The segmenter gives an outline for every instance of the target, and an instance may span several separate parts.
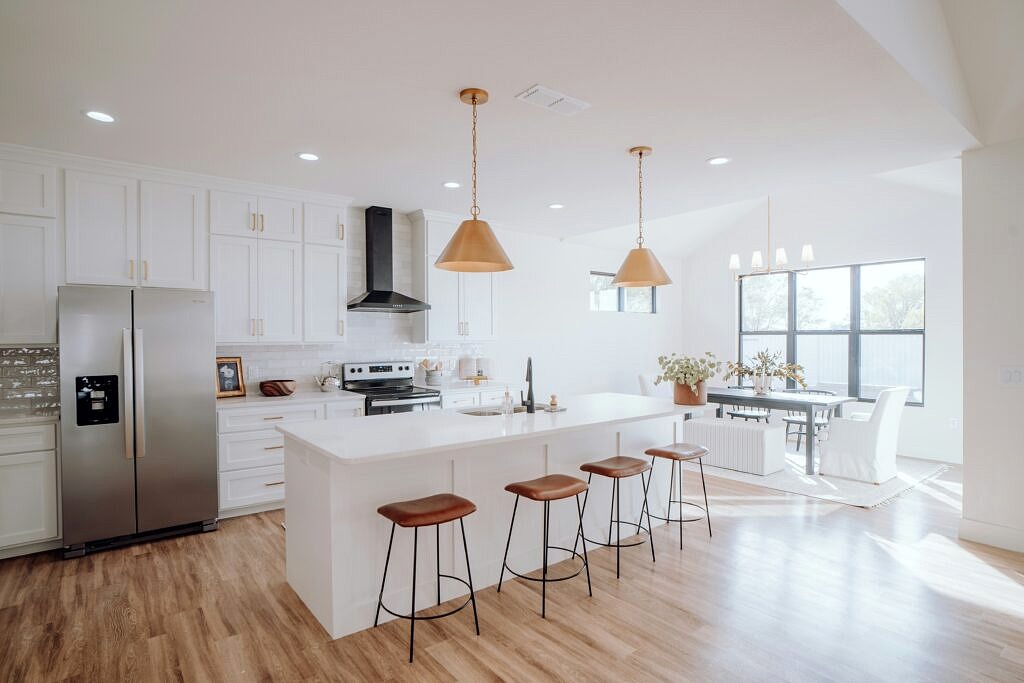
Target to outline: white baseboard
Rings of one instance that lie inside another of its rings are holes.
[[[284,500],[272,502],[223,510],[219,511],[219,519],[223,519],[252,514],[284,508]]]
[[[963,518],[959,526],[959,537],[964,540],[980,543],[1017,552],[1024,552],[1024,529],[1004,526]]]
[[[0,549],[0,559],[4,559],[37,553],[55,549],[62,547],[62,541],[59,539],[47,541],[25,544],[8,548]]]

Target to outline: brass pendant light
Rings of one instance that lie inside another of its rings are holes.
[[[472,105],[472,196],[471,219],[463,221],[448,243],[434,265],[441,269],[458,272],[495,272],[511,270],[513,266],[504,250],[487,222],[479,219],[480,210],[477,204],[477,106],[488,102],[488,92],[478,88],[468,88],[460,91],[460,101]]]
[[[638,158],[638,232],[637,247],[630,250],[611,283],[615,287],[653,287],[667,285],[673,283],[652,251],[644,246],[643,223],[643,175],[642,168],[643,158],[652,154],[652,148],[644,146],[630,148],[629,153]]]

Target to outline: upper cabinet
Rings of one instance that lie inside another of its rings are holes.
[[[418,342],[482,341],[495,339],[495,281],[493,273],[456,273],[436,268],[434,264],[458,226],[460,218],[434,212],[418,211],[410,215],[413,231],[413,296],[425,301],[432,306],[428,311],[414,314],[414,340]]]
[[[158,182],[142,181],[141,186],[141,218],[140,222],[141,284],[145,286],[194,289],[206,289],[208,276],[207,239],[204,218],[206,214],[205,191],[198,187]]]
[[[75,284],[128,285],[138,284],[141,271],[138,253],[138,183],[137,179],[68,170],[65,174],[66,281]]]
[[[210,194],[210,231],[214,234],[256,237],[295,242],[302,242],[302,203],[293,200],[228,191],[212,190]]]
[[[346,248],[312,244],[307,244],[305,248],[304,269],[304,342],[346,342],[347,296],[347,265]]]
[[[0,159],[0,212],[45,217],[55,217],[57,209],[56,196],[56,168],[50,165],[36,164],[4,159]]]
[[[344,246],[346,237],[345,232],[345,219],[347,211],[347,206],[331,206],[309,203],[305,203],[304,208],[304,237],[306,243],[320,244],[334,246]]]
[[[57,280],[55,263],[56,241],[56,219],[0,214],[0,344],[17,343],[56,343],[56,294]]]

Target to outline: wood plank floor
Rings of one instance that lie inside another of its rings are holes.
[[[676,527],[655,529],[659,561],[652,565],[646,546],[624,552],[622,580],[615,581],[613,551],[591,551],[594,597],[587,599],[583,577],[549,589],[548,620],[539,618],[539,586],[517,582],[479,592],[482,636],[473,636],[471,612],[417,626],[416,663],[407,664],[407,622],[394,622],[332,642],[284,581],[282,512],[266,513],[224,521],[219,532],[151,543],[67,561],[45,554],[0,561],[0,681],[495,680],[663,680],[1024,681],[1024,556],[955,540],[960,504],[959,470],[953,470],[882,507],[864,510],[709,477],[715,537],[709,540],[701,524],[687,525],[681,552]]]

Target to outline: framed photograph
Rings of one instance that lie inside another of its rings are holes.
[[[245,396],[246,392],[241,357],[217,357],[215,377],[216,381],[216,398]]]

